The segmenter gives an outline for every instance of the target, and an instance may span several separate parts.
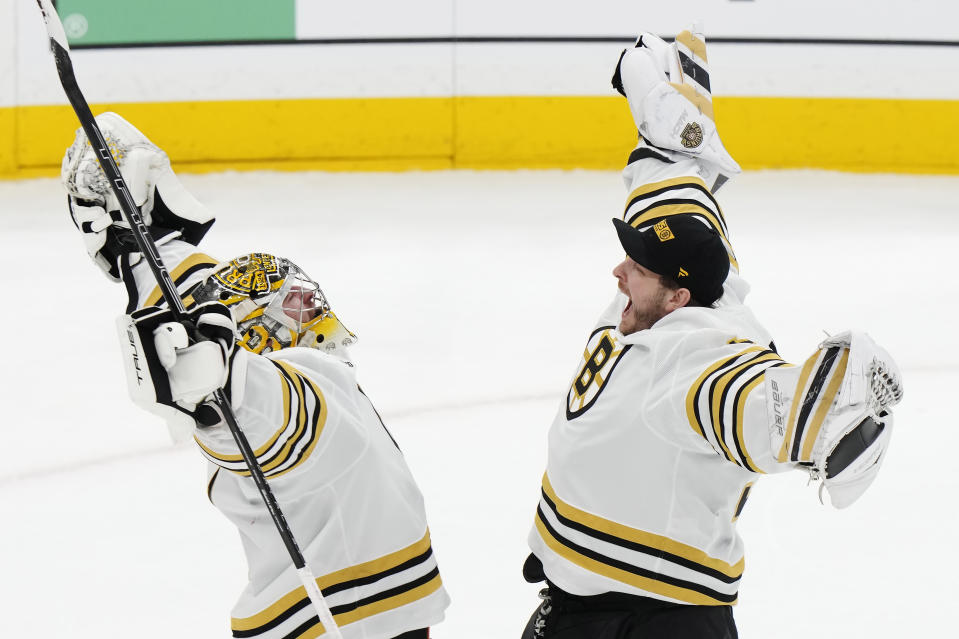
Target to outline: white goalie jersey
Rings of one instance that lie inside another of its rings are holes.
[[[743,545],[734,527],[758,473],[788,469],[771,457],[762,380],[767,368],[786,365],[768,346],[768,338],[743,305],[721,309],[685,308],[670,313],[651,329],[624,336],[615,328],[626,300],[619,295],[588,338],[583,359],[549,434],[548,463],[530,543],[548,578],[565,591],[584,596],[616,591],[690,604],[719,605],[735,603],[744,562]]]
[[[449,601],[433,554],[422,496],[399,449],[356,380],[353,364],[315,349],[292,347],[261,356],[237,347],[226,393],[249,442],[345,639],[386,639],[440,622]],[[210,464],[207,491],[211,502],[237,526],[248,563],[250,580],[233,609],[231,626],[234,637],[273,639],[323,636],[323,629],[225,422],[195,429],[195,441]],[[187,293],[216,262],[183,242],[173,241],[158,247],[181,293]],[[120,265],[131,296],[130,308],[156,304],[161,300],[147,266]]]
[[[868,411],[862,378],[870,372],[868,358],[853,366],[848,341],[818,350],[800,369],[780,359],[768,334],[742,302],[749,288],[740,276],[720,208],[690,160],[673,161],[641,143],[623,174],[630,190],[623,219],[635,227],[651,225],[676,214],[695,213],[724,238],[732,264],[722,297],[714,308],[683,307],[661,318],[652,328],[624,336],[617,328],[628,299],[619,293],[589,335],[570,387],[550,429],[547,468],[529,542],[532,552],[541,560],[547,579],[565,591],[580,595],[620,592],[686,604],[735,605],[744,565],[744,548],[735,526],[758,476],[804,466],[824,469],[823,459]],[[866,452],[856,459],[878,464]],[[880,437],[868,443],[874,447],[884,445]],[[857,485],[855,498],[869,483]]]

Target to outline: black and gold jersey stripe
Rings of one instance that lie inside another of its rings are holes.
[[[658,151],[656,147],[652,146],[641,137],[640,139],[641,143],[638,147],[633,150],[628,157],[627,164],[628,165],[641,160],[652,159],[662,163],[671,164],[675,162]]]
[[[439,590],[442,584],[431,546],[429,530],[423,538],[407,547],[374,560],[348,567],[318,578],[316,582],[328,604],[338,626],[343,626],[420,600]],[[273,631],[300,612],[312,607],[304,587],[300,586],[288,593],[260,612],[250,617],[231,619],[233,637],[268,637],[278,636]],[[316,615],[307,615],[303,622],[282,636],[303,639],[320,636],[325,630]],[[388,586],[376,587],[381,582],[396,576],[403,577],[390,579]]]
[[[845,377],[850,350],[836,347],[818,351],[804,363],[793,397],[786,425],[786,431],[782,446],[777,455],[778,461],[808,462],[812,461],[813,446]]]
[[[535,525],[544,542],[553,552],[584,569],[650,593],[695,605],[730,605],[736,602],[739,581],[744,567],[744,558],[733,564],[710,556],[702,550],[670,538],[627,526],[581,510],[561,500],[556,494],[548,478],[544,475],[540,505],[537,510]]]
[[[718,202],[702,180],[691,176],[682,176],[674,178],[645,184],[633,190],[627,198],[623,219],[635,227],[634,220],[638,211],[643,210],[648,211],[652,205],[662,199],[676,199],[689,200],[705,209],[716,218],[716,230],[724,235],[727,229],[725,220]]]
[[[213,268],[218,263],[215,259],[203,253],[194,253],[182,261],[170,272],[170,276],[175,285],[178,289],[193,276],[199,272]],[[159,285],[156,285],[146,299],[143,305],[144,307],[153,306],[166,306]]]
[[[738,265],[729,239],[726,222],[718,202],[701,179],[689,176],[683,176],[643,185],[632,191],[627,198],[623,219],[635,228],[651,225],[669,217],[682,214],[693,214],[702,219],[720,235],[726,246],[732,266],[738,270]]]
[[[282,392],[284,421],[268,440],[253,451],[261,468],[268,479],[278,477],[298,467],[314,450],[320,438],[327,419],[327,404],[321,390],[315,383],[292,366],[282,361],[269,360],[276,368]],[[211,462],[236,474],[245,477],[251,475],[240,454],[226,454],[212,449],[196,438],[197,443],[204,454]]]
[[[749,395],[764,379],[765,371],[770,368],[787,365],[775,352],[747,341],[731,340],[730,344],[742,344],[747,346],[733,355],[713,363],[700,375],[687,392],[686,405],[687,418],[692,429],[699,434],[720,454],[728,460],[753,472],[763,472],[751,457],[746,447],[744,433],[745,412],[744,408]]]

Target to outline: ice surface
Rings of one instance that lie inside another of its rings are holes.
[[[519,575],[545,460],[545,437],[592,323],[615,289],[610,271],[622,254],[608,219],[621,212],[624,192],[615,172],[438,172],[391,174],[255,173],[184,176],[187,186],[219,215],[204,250],[219,258],[261,249],[291,257],[320,282],[340,317],[361,339],[355,350],[361,381],[400,442],[427,498],[434,544],[454,605],[432,635],[438,639],[517,638],[537,599]],[[744,274],[754,287],[750,301],[788,360],[803,360],[827,331],[866,327],[902,364],[906,391],[888,460],[871,490],[848,511],[822,507],[801,473],[760,480],[740,520],[748,564],[735,613],[743,638],[892,637],[952,632],[956,582],[957,419],[949,398],[959,385],[955,243],[959,236],[959,178],[763,171],[742,176],[719,193]],[[204,460],[190,447],[171,448],[163,424],[128,403],[112,323],[125,304],[122,287],[109,283],[88,261],[67,216],[57,180],[0,182],[3,228],[0,267],[7,274],[1,321],[8,355],[2,367],[4,463],[0,476],[0,612],[3,637],[227,637],[229,611],[246,578],[237,534],[206,500]]]

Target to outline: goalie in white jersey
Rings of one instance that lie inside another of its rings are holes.
[[[754,483],[762,474],[800,468],[820,480],[835,507],[845,508],[859,497],[876,476],[894,425],[890,408],[901,399],[901,380],[893,358],[863,333],[847,332],[827,339],[798,367],[780,359],[770,337],[743,302],[749,286],[740,278],[724,216],[712,193],[740,169],[721,144],[713,120],[704,38],[686,30],[671,45],[646,33],[620,59],[612,83],[627,99],[641,138],[623,173],[629,192],[623,217],[613,221],[627,258],[613,270],[620,291],[590,333],[563,405],[549,431],[548,462],[523,573],[530,582],[547,581],[542,603],[524,631],[524,639],[623,639],[732,638],[738,636],[732,614],[744,565],[744,548],[735,526]]]
[[[356,339],[335,316],[319,286],[291,261],[265,253],[250,254],[221,263],[195,249],[214,219],[178,182],[164,153],[121,117],[107,113],[97,119],[172,278],[182,295],[192,324],[205,339],[196,341],[164,306],[152,272],[140,255],[81,129],[63,161],[63,182],[70,195],[70,210],[91,257],[112,280],[123,281],[129,294],[127,313],[118,322],[131,395],[139,405],[166,418],[174,431],[190,431],[209,464],[208,497],[239,530],[249,568],[249,582],[232,611],[232,636],[259,639],[303,639],[327,636],[225,422],[207,400],[213,391],[223,388],[344,639],[428,639],[429,627],[441,621],[449,601],[433,554],[422,497],[397,445],[359,385],[345,348]]]

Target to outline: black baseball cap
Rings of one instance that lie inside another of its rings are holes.
[[[627,255],[640,265],[655,273],[675,280],[702,304],[710,305],[722,296],[722,286],[728,274],[730,263],[725,246],[719,234],[715,230],[693,215],[679,214],[662,219],[641,231],[618,219],[613,219],[621,244]]]

